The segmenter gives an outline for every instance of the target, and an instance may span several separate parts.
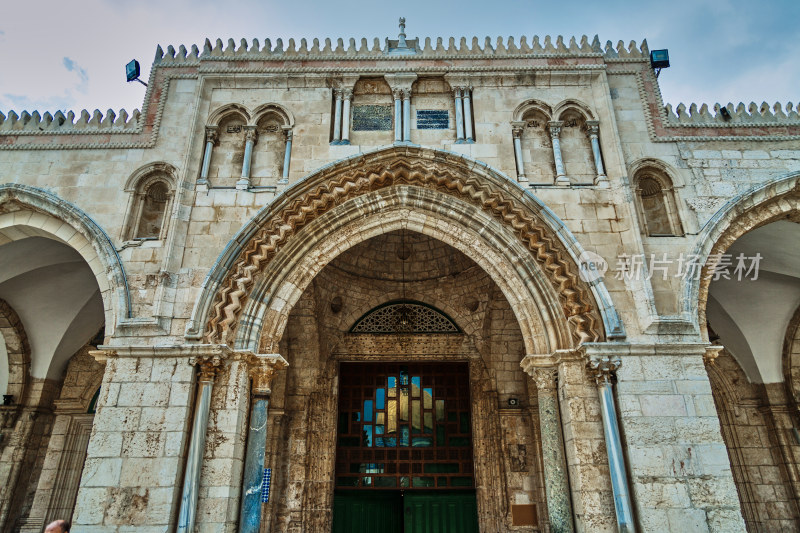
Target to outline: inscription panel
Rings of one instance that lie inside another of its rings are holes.
[[[393,108],[389,105],[359,105],[353,107],[352,126],[353,131],[392,131]]]
[[[417,125],[417,129],[448,129],[449,125],[449,114],[448,110],[417,110],[416,113]]]

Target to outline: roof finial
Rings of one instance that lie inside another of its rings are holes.
[[[398,44],[398,48],[407,48],[405,29],[405,18],[400,16],[399,21],[399,26],[400,30]]]

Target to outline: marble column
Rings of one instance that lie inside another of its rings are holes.
[[[551,367],[535,367],[529,366],[526,371],[536,382],[543,457],[544,477],[549,523],[551,533],[574,533],[573,518],[561,423],[559,412],[557,382],[558,370]]]
[[[608,181],[604,168],[599,143],[599,121],[586,121],[587,130],[587,134],[590,140],[597,175],[594,181],[595,185]]]
[[[343,89],[342,92],[343,100],[342,119],[342,131],[340,144],[349,145],[350,143],[349,137],[350,133],[350,123],[351,105],[353,94],[352,89]]]
[[[512,122],[512,132],[516,166],[518,181],[521,182],[527,182],[528,180],[524,172],[524,164],[522,151],[521,138],[524,131],[525,122]]]
[[[467,143],[474,143],[474,133],[472,117],[471,100],[471,95],[472,87],[465,87],[463,91],[463,103],[464,133]]]
[[[394,128],[395,142],[401,142],[403,133],[402,124],[402,97],[403,93],[402,89],[393,89],[394,107]]]
[[[278,181],[279,184],[284,184],[288,183],[289,172],[290,168],[293,134],[293,130],[288,126],[284,126],[284,132],[286,137],[284,159],[282,173],[282,177]]]
[[[279,355],[253,354],[248,362],[252,381],[252,400],[244,467],[239,526],[239,533],[259,533],[261,521],[264,462],[267,433],[268,408],[270,393],[270,383],[279,370],[288,366],[285,360]]]
[[[341,89],[334,89],[333,93],[335,100],[334,126],[333,129],[333,139],[331,144],[335,145],[340,144],[341,136],[342,111],[343,97]]]
[[[552,121],[548,123],[548,127],[551,137],[556,173],[556,177],[555,184],[561,186],[569,186],[569,180],[566,175],[561,150],[559,137],[563,122],[559,121]]]
[[[611,479],[618,530],[621,533],[635,532],[630,494],[627,478],[626,467],[621,442],[619,424],[617,417],[611,379],[621,363],[620,358],[604,357],[596,357],[590,359],[587,365],[597,384]]]
[[[205,132],[205,138],[206,142],[204,155],[202,164],[201,175],[196,185],[202,185],[208,187],[210,184],[208,177],[213,149],[218,143],[218,126],[207,126]]]
[[[403,90],[403,141],[410,142],[410,129],[411,119],[410,108],[410,104],[411,88]]]
[[[236,189],[243,190],[248,190],[251,184],[250,177],[253,147],[257,139],[257,132],[255,126],[245,126],[244,129],[246,142],[241,179],[236,182]]]
[[[455,101],[455,117],[457,138],[456,143],[459,144],[464,143],[464,125],[463,116],[462,93],[462,89],[458,87],[454,89]]]
[[[217,370],[222,364],[222,358],[216,355],[194,357],[191,362],[199,366],[198,375],[198,387],[185,471],[179,510],[177,533],[193,533],[195,529],[199,485],[209,416],[212,389]]]

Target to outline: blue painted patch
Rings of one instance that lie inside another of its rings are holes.
[[[261,499],[262,503],[269,503],[269,498],[271,482],[271,468],[265,468],[263,476],[261,493]]]
[[[392,131],[392,126],[393,110],[392,106],[386,105],[359,105],[353,107],[352,127],[353,131]]]
[[[449,125],[449,114],[448,110],[416,110],[416,120],[417,129],[448,129]]]

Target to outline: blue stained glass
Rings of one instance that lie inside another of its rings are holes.
[[[372,400],[366,400],[364,403],[364,421],[367,422],[372,422],[373,404]]]
[[[385,388],[379,388],[376,392],[376,409],[381,410],[385,409]]]

